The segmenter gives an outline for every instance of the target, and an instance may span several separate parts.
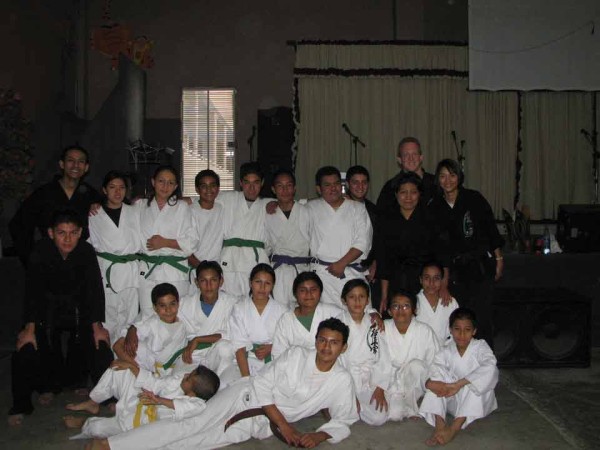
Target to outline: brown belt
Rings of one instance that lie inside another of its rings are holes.
[[[243,411],[235,415],[229,419],[226,423],[224,428],[224,432],[231,426],[237,422],[244,419],[255,417],[263,415],[267,416],[262,408],[252,408]],[[281,441],[287,445],[299,448],[304,448],[304,445],[297,445],[289,444],[284,437],[277,426],[269,419],[270,428],[274,435],[276,437]]]

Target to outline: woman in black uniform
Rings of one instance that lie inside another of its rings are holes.
[[[429,209],[441,231],[441,251],[445,267],[449,272],[449,276],[444,277],[448,284],[442,289],[449,291],[451,295],[457,299],[460,305],[474,310],[478,318],[478,337],[484,339],[492,346],[493,335],[492,322],[492,303],[494,282],[501,278],[504,266],[502,252],[504,241],[498,231],[492,210],[488,202],[478,191],[463,188],[464,176],[457,161],[445,159],[438,163],[435,178],[440,190],[429,205]]]
[[[416,174],[408,172],[401,174],[395,187],[397,207],[381,219],[376,235],[375,250],[378,277],[381,281],[382,291],[382,298],[379,309],[382,314],[387,309],[388,294],[402,289],[416,295],[420,289],[419,277],[422,264],[432,259],[435,248],[437,232],[428,210],[420,204],[421,180]]]

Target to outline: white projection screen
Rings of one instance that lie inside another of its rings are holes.
[[[600,91],[600,0],[469,0],[469,88],[475,90],[534,90],[538,89]]]

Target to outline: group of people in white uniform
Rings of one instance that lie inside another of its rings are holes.
[[[93,445],[115,448],[213,448],[249,438],[275,434],[287,442],[301,445],[301,435],[274,425],[273,417],[265,412],[270,421],[240,420],[225,430],[207,427],[217,420],[226,421],[255,405],[263,407],[261,396],[281,390],[278,408],[292,407],[285,415],[287,423],[327,407],[329,422],[318,431],[332,443],[349,436],[349,425],[358,419],[372,425],[422,416],[435,428],[428,445],[447,444],[459,430],[496,409],[494,389],[498,376],[494,354],[484,340],[474,339],[476,319],[471,311],[459,308],[455,299],[444,303],[439,296],[444,270],[438,262],[425,263],[419,279],[423,290],[416,296],[404,291],[390,293],[387,307],[391,318],[384,321],[371,306],[370,291],[361,262],[371,249],[372,225],[364,205],[343,196],[340,171],[330,166],[318,170],[315,181],[320,197],[305,204],[294,201],[295,181],[292,172],[278,172],[272,182],[276,200],[259,197],[264,177],[253,162],[241,167],[239,192],[219,192],[218,174],[208,170],[199,173],[195,181],[199,200],[190,204],[177,196],[178,174],[172,167],[159,167],[152,180],[154,195],[131,206],[124,204],[126,180],[113,171],[104,181],[105,203],[90,220],[90,242],[96,248],[105,282],[106,321],[118,359],[114,370],[136,366],[139,373],[116,381],[113,373],[98,384],[135,385],[140,398],[147,399],[149,394],[138,392],[153,371],[155,378],[173,379],[176,386],[200,365],[219,375],[219,393],[190,415],[187,409],[161,424],[138,412],[131,394],[119,393],[129,406],[116,409],[131,419],[119,432],[85,425],[81,437],[97,438]],[[343,350],[335,357],[336,381],[324,382],[319,371],[307,373],[305,358],[318,350],[320,325],[336,318],[340,323],[324,329],[341,338]],[[159,309],[164,295],[177,301],[176,321],[171,322]],[[81,405],[71,405],[71,409],[95,412],[97,404],[108,396],[95,394]],[[287,405],[299,390],[320,391],[327,384],[327,400],[305,392],[301,404]],[[114,222],[109,209],[122,208],[118,225]],[[174,287],[174,293],[160,295],[165,285]],[[304,444],[318,444],[322,439],[314,436]],[[173,323],[179,323],[180,333],[171,330]],[[138,426],[148,424],[147,428],[136,433]],[[92,391],[115,392],[104,387]],[[455,419],[446,421],[447,412]],[[136,259],[129,255],[144,253]]]
[[[439,295],[445,269],[436,261],[423,264],[419,279],[422,289],[417,295],[403,290],[388,293],[386,311],[391,318],[384,320],[371,303],[371,291],[362,262],[371,250],[373,227],[364,204],[344,196],[340,171],[329,165],[318,170],[315,180],[318,198],[305,202],[295,202],[295,177],[290,171],[275,174],[271,188],[277,199],[260,198],[263,176],[256,163],[246,163],[240,169],[240,192],[219,192],[220,177],[209,169],[196,176],[197,202],[180,198],[178,172],[170,166],[160,166],[152,178],[152,195],[127,205],[127,179],[121,172],[109,171],[103,182],[104,203],[91,207],[89,222],[89,243],[96,249],[105,295],[105,327],[116,358],[84,402],[67,406],[79,415],[65,417],[66,426],[83,429],[80,438],[94,438],[89,448],[216,448],[255,437],[264,438],[274,434],[292,446],[311,448],[326,440],[334,444],[349,436],[351,424],[359,420],[375,426],[420,416],[435,428],[427,445],[442,445],[452,440],[459,430],[497,409],[494,391],[498,378],[495,356],[485,341],[476,339],[477,320],[473,312]],[[328,422],[313,433],[300,433],[292,423],[321,411]],[[117,399],[114,418],[87,418],[81,412],[97,415],[102,403],[112,398]]]

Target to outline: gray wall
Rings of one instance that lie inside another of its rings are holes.
[[[111,2],[113,20],[130,26],[135,36],[145,35],[155,42],[153,53],[157,65],[147,71],[146,116],[159,128],[145,137],[148,143],[177,147],[181,144],[174,136],[172,123],[180,118],[180,96],[182,87],[234,87],[237,91],[237,116],[238,165],[248,158],[249,150],[246,142],[257,119],[257,110],[281,106],[291,106],[294,57],[293,48],[285,44],[289,40],[314,39],[362,39],[467,40],[467,0],[396,0],[396,21],[393,16],[393,0],[305,0],[294,2],[287,0],[256,0],[251,2],[240,0],[122,0]],[[0,4],[0,49],[4,62],[0,67],[0,87],[14,87],[23,95],[26,116],[35,123],[36,185],[46,181],[57,169],[58,149],[72,142],[73,137],[84,122],[78,119],[93,120],[117,83],[119,72],[110,70],[110,61],[98,52],[89,48],[89,31],[102,24],[104,0],[55,0],[48,2],[33,0],[3,0]],[[15,209],[9,205],[0,222],[0,233],[5,243],[7,238],[3,225]],[[94,182],[102,177],[104,168],[91,166],[90,180]],[[114,156],[102,154],[102,161],[110,160]]]

